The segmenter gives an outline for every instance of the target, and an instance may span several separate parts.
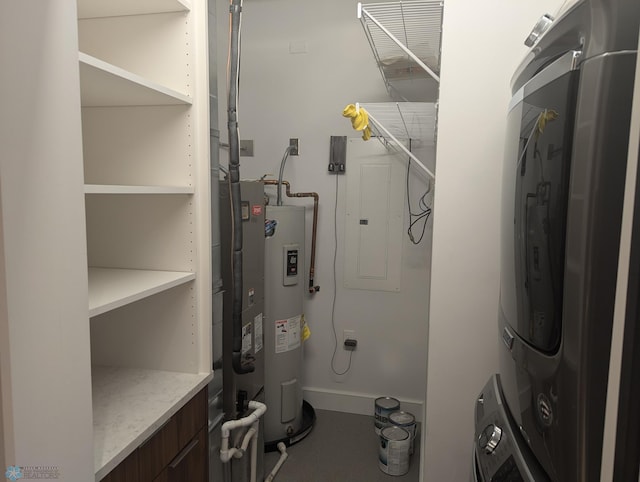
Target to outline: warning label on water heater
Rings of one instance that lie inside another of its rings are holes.
[[[254,323],[255,345],[255,353],[258,353],[262,349],[263,345],[263,314],[261,313],[254,318]]]
[[[281,353],[287,352],[297,348],[301,345],[301,315],[300,315],[284,320],[275,320],[275,353]]]
[[[242,350],[241,352],[243,355],[251,351],[252,345],[252,327],[251,323],[248,323],[242,327]]]

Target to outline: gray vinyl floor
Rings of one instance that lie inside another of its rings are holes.
[[[378,453],[379,437],[374,433],[373,417],[322,410],[316,410],[316,423],[311,433],[304,439],[288,448],[289,456],[273,482],[417,482],[419,478],[420,454],[419,440],[420,436],[416,437],[416,446],[410,461],[410,470],[405,476],[390,476],[381,471],[378,466]],[[265,454],[265,478],[275,465],[279,457],[279,453],[273,452]]]

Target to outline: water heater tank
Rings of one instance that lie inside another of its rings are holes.
[[[274,234],[265,239],[265,304],[264,308],[265,372],[265,399],[268,409],[264,417],[265,444],[290,437],[301,429],[303,417],[303,404],[301,374],[303,357],[302,344],[302,330],[303,300],[305,285],[304,265],[305,225],[305,208],[297,206],[266,206],[266,219],[277,221]]]

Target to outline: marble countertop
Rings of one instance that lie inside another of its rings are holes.
[[[173,415],[190,399],[211,380],[213,374],[205,373],[194,374],[163,371],[115,367],[93,366],[92,371],[94,450],[95,480],[99,481],[121,462]]]

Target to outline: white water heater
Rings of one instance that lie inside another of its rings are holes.
[[[265,238],[265,294],[264,317],[265,363],[265,399],[268,409],[264,417],[264,436],[266,445],[279,441],[289,441],[303,429],[303,403],[301,375],[303,358],[302,335],[303,298],[305,290],[305,208],[298,206],[267,206],[265,220],[277,221],[272,235]]]

